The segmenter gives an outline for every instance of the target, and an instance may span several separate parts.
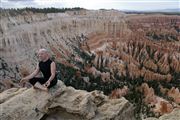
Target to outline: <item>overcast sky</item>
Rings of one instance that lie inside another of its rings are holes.
[[[170,9],[180,9],[180,0],[0,0],[1,2],[0,6],[3,8],[17,8],[30,7],[43,8],[48,7],[65,8],[80,7],[88,9],[102,9],[102,8],[106,9],[110,9],[129,10],[151,10]]]

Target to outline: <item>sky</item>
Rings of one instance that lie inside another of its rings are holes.
[[[100,9],[109,9],[128,10],[152,10],[171,9],[180,9],[180,0],[0,0],[0,7],[3,8],[20,8],[29,7],[44,8],[49,7],[62,8],[66,8],[79,7],[87,9],[95,9],[93,10]]]

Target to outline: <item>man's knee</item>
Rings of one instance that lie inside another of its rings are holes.
[[[50,85],[47,87],[50,88],[56,85],[57,84],[57,80],[52,80],[54,81],[51,81]]]

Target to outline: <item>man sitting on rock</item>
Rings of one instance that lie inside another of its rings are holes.
[[[38,56],[40,60],[40,61],[37,65],[36,70],[35,68],[34,72],[27,76],[23,78],[21,78],[23,79],[19,82],[24,83],[29,81],[34,87],[34,88],[38,88],[45,91],[48,91],[48,88],[50,88],[55,85],[57,84],[56,70],[56,66],[55,61],[54,63],[51,59],[50,61],[50,56],[47,50],[45,49],[40,49],[38,52]],[[43,77],[34,77],[41,71],[43,75]]]

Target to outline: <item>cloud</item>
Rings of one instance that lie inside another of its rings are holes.
[[[23,1],[21,2],[26,1],[34,1],[32,0],[6,0],[9,1]]]
[[[36,3],[35,5],[34,0],[1,0],[1,7],[4,8],[18,8],[31,7],[36,6]]]
[[[65,5],[69,7],[81,7],[89,9],[99,9],[103,8],[108,9],[120,9],[143,10],[147,10],[164,9],[170,9],[174,8],[177,9],[178,7],[179,0],[88,0],[88,3],[87,0],[63,0],[67,2],[63,5]]]
[[[41,8],[50,7],[63,8],[67,7],[69,8],[76,7],[80,7],[88,9],[99,9],[103,8],[108,9],[122,9],[141,10],[145,10],[164,9],[175,9],[179,8],[179,4],[180,4],[179,0],[1,0],[1,7],[6,8],[15,8],[32,7]]]
[[[61,2],[64,0],[60,1],[62,0],[34,0],[34,2],[36,5],[36,6],[41,8],[48,7],[55,7],[60,8],[64,6],[64,2]],[[43,1],[43,2],[42,3],[42,1]]]

